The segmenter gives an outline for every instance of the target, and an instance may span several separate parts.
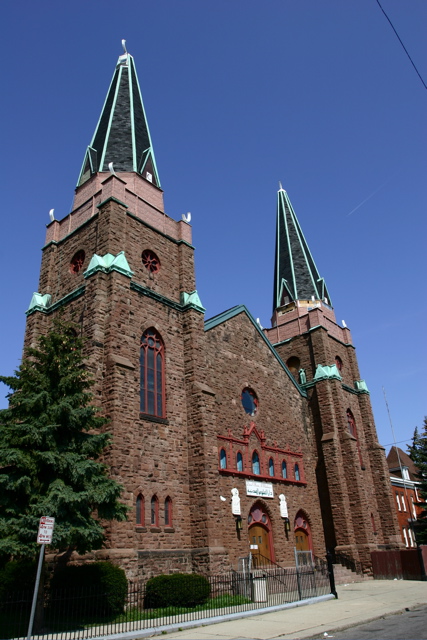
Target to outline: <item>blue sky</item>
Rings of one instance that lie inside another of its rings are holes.
[[[237,304],[243,304],[268,327],[272,302],[276,193],[279,179],[288,192],[320,272],[326,280],[339,322],[345,318],[357,349],[361,373],[370,390],[380,442],[387,446],[392,439],[381,387],[385,387],[398,442],[408,440],[426,413],[425,288],[426,201],[426,92],[375,0],[215,0],[160,0],[33,2],[19,0],[2,5],[3,93],[1,104],[1,225],[0,282],[3,304],[0,318],[1,374],[10,375],[20,362],[26,311],[37,282],[49,208],[59,219],[69,212],[84,152],[92,136],[124,38],[135,59],[169,216],[176,218],[191,210],[196,260],[197,287],[208,317]],[[427,78],[426,45],[427,3],[423,0],[380,0],[426,82]],[[1,392],[0,407],[7,405]]]

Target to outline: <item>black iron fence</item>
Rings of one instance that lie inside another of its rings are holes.
[[[203,604],[190,608],[171,606],[157,609],[147,608],[145,584],[130,584],[125,604],[120,612],[112,611],[105,593],[90,587],[78,590],[56,591],[46,590],[37,610],[32,638],[55,640],[76,640],[99,637],[108,634],[141,630],[175,624],[269,607],[327,594],[331,592],[327,563],[317,559],[313,564],[298,568],[266,567],[209,577],[210,595]],[[26,637],[31,607],[32,593],[11,593],[0,604],[0,640]]]

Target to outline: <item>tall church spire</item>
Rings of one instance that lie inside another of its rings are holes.
[[[117,172],[136,172],[142,175],[147,180],[160,187],[160,182],[158,174],[150,135],[133,57],[126,50],[125,41],[121,41],[125,52],[119,57],[110,87],[94,134],[91,142],[87,149],[78,181],[78,187],[89,179],[93,174],[110,170]]]
[[[275,269],[273,303],[273,313],[277,308],[298,300],[322,300],[330,304],[330,300],[325,281],[320,276],[286,191],[280,186],[278,193],[276,235]]]

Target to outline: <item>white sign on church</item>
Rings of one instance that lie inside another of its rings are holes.
[[[246,480],[246,495],[251,496],[269,498],[273,498],[274,496],[273,487],[272,483],[261,482],[252,480]]]

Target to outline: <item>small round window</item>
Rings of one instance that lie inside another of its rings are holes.
[[[79,273],[83,266],[85,259],[85,253],[83,250],[79,250],[73,257],[70,263],[70,272],[75,274]]]
[[[157,273],[160,269],[160,261],[157,255],[153,251],[149,250],[144,250],[142,254],[142,262],[146,269],[152,273]]]
[[[256,414],[258,407],[259,402],[257,397],[254,391],[250,388],[246,388],[242,390],[241,399],[242,405],[246,413],[252,416]]]

